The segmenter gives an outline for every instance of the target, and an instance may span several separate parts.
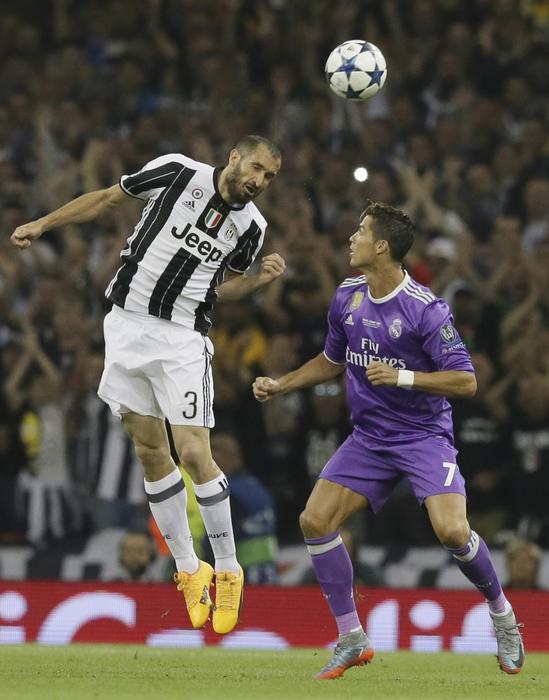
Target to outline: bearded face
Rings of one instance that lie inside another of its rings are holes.
[[[231,201],[237,204],[245,204],[259,195],[262,190],[257,187],[253,181],[246,181],[246,173],[243,173],[242,158],[227,175],[226,180],[226,184],[230,197]]]
[[[229,203],[243,205],[256,198],[268,187],[280,168],[280,159],[273,156],[265,146],[260,145],[254,151],[239,153],[234,150],[230,161],[225,171],[224,183]]]

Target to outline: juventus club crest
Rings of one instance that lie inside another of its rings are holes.
[[[228,241],[229,240],[237,233],[237,230],[234,224],[231,223],[227,228],[223,234],[223,238]]]

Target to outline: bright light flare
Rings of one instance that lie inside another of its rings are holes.
[[[367,168],[363,166],[360,166],[354,169],[353,175],[354,179],[359,182],[365,182],[368,178],[368,172]]]

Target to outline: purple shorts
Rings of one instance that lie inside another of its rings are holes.
[[[447,493],[456,493],[466,496],[465,483],[456,462],[457,451],[444,438],[426,437],[420,440],[390,443],[385,443],[363,435],[355,430],[337,450],[321,472],[319,477],[346,487],[363,496],[368,500],[369,507],[374,513],[378,512],[403,477],[408,477],[418,501],[422,505],[426,497]]]

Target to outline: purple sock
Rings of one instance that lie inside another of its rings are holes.
[[[339,634],[343,635],[362,627],[356,610],[353,589],[353,568],[348,552],[338,532],[334,532],[329,535],[318,538],[306,538],[305,543],[311,556],[317,579],[337,623]]]
[[[462,548],[447,548],[455,559],[458,566],[462,572],[477,588],[487,600],[490,610],[495,613],[503,613],[506,608],[507,601],[504,595],[490,556],[488,548],[483,539],[476,532],[472,531],[469,540]]]

